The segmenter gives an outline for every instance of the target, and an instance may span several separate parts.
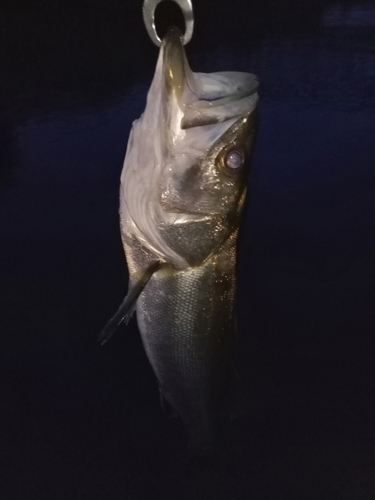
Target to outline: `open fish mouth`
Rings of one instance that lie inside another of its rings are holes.
[[[194,127],[220,123],[236,117],[244,116],[254,110],[258,101],[257,92],[259,85],[257,78],[253,74],[242,72],[216,72],[208,74],[204,73],[193,73],[187,60],[182,42],[181,32],[176,28],[171,28],[164,39],[162,48],[163,54],[163,69],[165,80],[165,86],[170,98],[174,97],[181,110],[180,130]]]

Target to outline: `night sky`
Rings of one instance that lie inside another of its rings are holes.
[[[158,54],[144,29],[141,11],[142,1],[59,0],[2,1],[0,7],[0,278],[1,282],[0,417],[0,499],[58,500],[212,500],[373,500],[375,493],[374,370],[375,280],[375,3],[332,3],[323,0],[289,1],[194,0],[196,28],[186,53],[194,72],[235,70],[256,73],[260,81],[259,127],[249,175],[249,194],[240,237],[237,360],[247,413],[224,428],[222,450],[211,458],[191,458],[187,449],[188,434],[180,420],[166,418],[160,407],[157,383],[142,346],[135,317],[102,348],[96,338],[127,293],[128,275],[118,227],[118,194],[120,173],[132,122],[142,113]],[[161,33],[171,23],[182,24],[177,8],[162,4],[157,17]]]

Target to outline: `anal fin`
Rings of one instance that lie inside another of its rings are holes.
[[[136,303],[139,296],[147,284],[153,274],[161,268],[162,262],[158,260],[153,262],[145,271],[139,280],[134,285],[130,287],[128,293],[115,314],[109,321],[99,335],[99,340],[102,345],[108,341],[121,323],[128,323],[135,309]]]

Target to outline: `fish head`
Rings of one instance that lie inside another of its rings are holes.
[[[160,257],[178,267],[197,265],[218,247],[238,223],[236,217],[242,209],[248,179],[247,162],[251,152],[255,129],[255,112],[258,100],[258,83],[255,75],[239,72],[195,73],[190,69],[182,42],[181,32],[174,28],[167,33],[162,44],[154,77],[148,96],[146,108],[140,119],[133,125],[122,175],[122,213],[124,221],[136,227],[138,239]]]

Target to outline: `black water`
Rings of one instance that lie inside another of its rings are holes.
[[[259,28],[256,32],[256,9],[247,15],[253,30],[245,31],[243,18],[233,32],[234,12],[222,1],[205,31],[211,8],[202,3],[197,10],[197,32],[188,53],[194,71],[239,70],[256,72],[262,82],[259,129],[252,167],[250,191],[240,246],[239,335],[238,363],[250,412],[225,430],[225,453],[209,461],[190,460],[186,449],[187,435],[179,420],[169,420],[161,413],[155,379],[144,353],[134,320],[102,349],[95,338],[127,292],[127,276],[118,227],[118,185],[129,129],[142,110],[157,54],[143,32],[138,6],[81,2],[2,4],[0,157],[1,263],[1,499],[187,499],[262,500],[373,499],[375,492],[374,415],[375,230],[375,9],[365,6],[323,10],[323,2],[311,6],[310,23],[292,3],[284,5],[282,30],[276,16],[259,9]]]

